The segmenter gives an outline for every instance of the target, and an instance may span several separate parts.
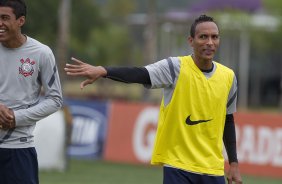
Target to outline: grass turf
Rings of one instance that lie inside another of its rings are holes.
[[[68,169],[64,172],[52,171],[40,171],[39,176],[40,184],[162,184],[162,168],[148,165],[138,165],[124,164],[112,163],[99,160],[79,160],[71,159],[69,163]],[[243,182],[246,184],[282,184],[282,179],[265,178],[259,177],[243,176]]]

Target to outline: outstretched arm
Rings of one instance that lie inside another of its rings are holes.
[[[87,85],[92,83],[101,77],[105,77],[114,80],[121,82],[128,83],[137,83],[145,85],[151,85],[151,81],[150,78],[149,73],[145,67],[103,67],[99,66],[97,67],[84,63],[81,61],[74,58],[71,59],[77,63],[73,64],[67,64],[65,70],[68,74],[66,75],[87,77],[88,79],[82,82],[81,84],[81,88],[82,88]]]
[[[81,81],[80,88],[83,89],[86,85],[91,84],[101,77],[103,77],[107,75],[107,72],[105,68],[101,66],[93,66],[89,64],[83,62],[75,58],[71,58],[71,60],[75,62],[74,64],[66,64],[66,67],[63,69],[66,71],[67,75],[73,76],[86,77],[87,79],[82,82]]]

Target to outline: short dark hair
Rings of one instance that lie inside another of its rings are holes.
[[[0,7],[9,7],[13,9],[13,13],[15,14],[16,18],[17,19],[22,16],[25,16],[26,18],[27,10],[26,5],[24,0],[0,0]]]
[[[207,22],[214,22],[217,26],[217,24],[214,19],[215,18],[205,15],[201,15],[196,19],[195,19],[191,26],[190,31],[190,35],[193,39],[195,35],[196,26],[200,23]]]

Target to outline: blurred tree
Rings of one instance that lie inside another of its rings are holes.
[[[130,58],[131,48],[131,40],[128,26],[125,23],[125,19],[129,13],[131,13],[134,9],[134,4],[129,0],[122,0],[118,1],[110,0],[102,4],[104,5],[93,4],[93,0],[84,0],[86,4],[81,4],[82,1],[74,1],[73,5],[72,24],[72,33],[71,38],[72,54],[92,64],[97,65],[120,64],[127,63]],[[74,11],[79,10],[81,11]]]
[[[272,35],[274,38],[273,40],[275,41],[274,46],[276,53],[276,54],[278,57],[279,62],[280,66],[280,89],[279,88],[280,97],[279,102],[280,110],[282,110],[282,63],[282,55],[280,51],[281,51],[282,47],[282,42],[281,38],[282,30],[282,3],[281,1],[273,0],[263,0],[263,2],[265,6],[267,9],[268,10],[277,17],[279,21],[279,25],[277,33],[278,34]],[[279,69],[279,66],[277,66],[278,67]]]
[[[282,3],[281,1],[273,0],[262,0],[262,2],[265,8],[269,11],[271,12],[269,13],[276,15],[274,14],[281,16],[282,14]]]
[[[282,48],[282,42],[281,38],[282,28],[281,22],[282,12],[282,3],[281,1],[273,0],[263,0],[263,7],[264,5],[266,11],[268,15],[274,16],[275,19],[278,20],[278,25],[274,29],[270,27],[265,29],[254,29],[253,31],[254,41],[257,48],[266,51],[270,50],[274,51],[273,48],[276,48],[280,51],[278,48]],[[265,36],[260,36],[263,35]]]
[[[26,1],[28,14],[27,12],[27,21],[23,29],[23,33],[24,33],[31,36],[48,45],[53,48],[56,46],[57,32],[58,26],[57,13],[59,4],[59,0],[49,0],[47,1]]]
[[[267,14],[274,18],[266,21],[265,20],[265,25],[271,25],[272,22],[274,26],[270,26],[265,29],[261,29],[257,28],[252,30],[252,41],[256,51],[254,56],[256,60],[256,67],[260,65],[260,71],[262,71],[261,78],[257,78],[254,80],[261,81],[261,87],[260,85],[261,93],[262,105],[266,106],[273,105],[277,106],[280,102],[280,107],[282,110],[282,53],[281,55],[282,43],[281,37],[282,31],[282,26],[281,22],[282,14],[282,2],[275,0],[262,0],[263,6]],[[268,68],[268,70],[264,69]]]
[[[81,51],[84,55],[89,63],[96,65],[124,65],[129,60],[130,52],[130,39],[128,31],[122,27],[114,24],[110,24],[112,25],[107,25],[107,28],[101,29],[92,29],[87,42],[85,42],[85,50]]]
[[[130,13],[134,12],[136,8],[134,2],[133,4],[132,0],[118,0],[120,1],[112,0],[108,0],[105,7],[104,12],[110,19],[118,21],[122,20],[127,17]]]
[[[199,0],[163,0],[156,0],[156,3],[158,12],[164,12],[172,10],[187,10],[188,12],[189,7],[197,2],[199,2]],[[143,13],[146,12],[147,12],[148,6],[148,2],[150,2],[150,0],[135,0],[138,5],[137,10],[135,11]]]
[[[130,0],[122,0],[118,1],[112,0],[104,1],[103,5],[99,4],[95,1],[91,0],[82,0],[84,1],[71,0],[71,4],[70,32],[69,51],[68,56],[75,56],[93,64],[110,64],[108,63],[120,64],[129,62],[133,48],[134,49],[129,29],[126,23],[126,19],[127,15],[133,12],[135,8],[135,4]],[[27,19],[27,23],[23,29],[24,33],[31,36],[48,45],[55,51],[56,49],[58,37],[58,14],[60,1],[56,0],[49,0],[47,1],[27,1],[28,12]]]
[[[70,55],[77,57],[82,59],[93,60],[93,58],[87,56],[86,51],[87,50],[89,46],[88,44],[90,35],[93,29],[105,29],[107,23],[101,15],[99,6],[94,3],[93,4],[93,0],[89,0],[77,1],[73,0],[72,3],[71,19],[70,48]]]

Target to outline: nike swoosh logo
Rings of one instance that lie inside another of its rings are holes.
[[[190,114],[186,119],[186,124],[191,125],[196,125],[196,124],[208,122],[212,120],[213,119],[204,120],[200,120],[192,121],[190,117],[192,116]]]

